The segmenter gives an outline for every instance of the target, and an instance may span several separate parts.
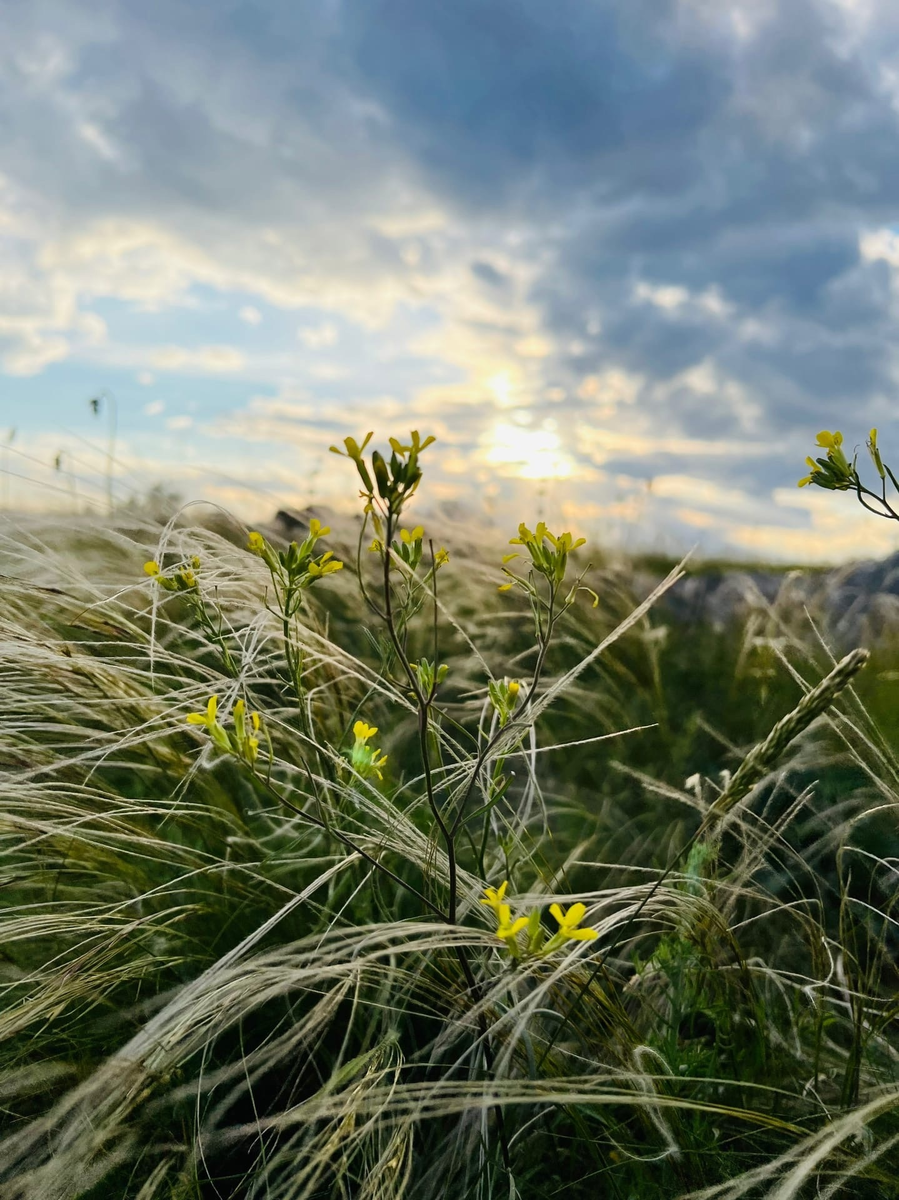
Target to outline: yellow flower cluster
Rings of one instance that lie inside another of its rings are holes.
[[[154,560],[149,561],[144,564],[144,572],[149,576],[166,591],[183,593],[194,591],[199,587],[195,572],[200,569],[200,558],[194,555],[190,560],[190,566],[177,567],[171,575],[166,575],[162,570],[158,562]]]
[[[344,564],[333,557],[333,550],[317,556],[313,554],[317,541],[331,533],[330,527],[323,526],[316,517],[310,521],[308,534],[302,543],[292,542],[285,551],[276,551],[259,531],[251,531],[248,536],[247,548],[262,558],[268,566],[276,583],[295,591],[307,588],[317,580],[342,569]]]
[[[418,431],[412,430],[408,444],[401,443],[397,438],[389,438],[392,453],[388,462],[378,449],[371,453],[371,471],[362,455],[374,434],[368,432],[360,445],[352,436],[344,438],[344,451],[335,445],[330,447],[331,452],[347,457],[354,463],[363,486],[362,496],[371,504],[376,494],[386,503],[387,509],[392,516],[398,516],[406,500],[415,492],[421,479],[422,473],[418,460],[421,453],[436,440],[432,435],[422,440]]]
[[[419,525],[410,530],[405,528],[399,528],[399,540],[392,541],[392,548],[400,560],[414,572],[422,560],[424,532],[423,526]],[[449,562],[449,552],[442,546],[434,555],[434,569],[437,570]],[[369,552],[383,554],[384,544],[382,535],[373,539],[369,547]],[[379,536],[383,533],[383,524],[377,514],[373,514],[373,523]]]
[[[857,474],[854,460],[850,466],[843,449],[843,436],[840,431],[832,432],[825,430],[818,433],[816,440],[816,445],[826,451],[826,456],[815,459],[810,456],[806,456],[806,462],[810,472],[799,481],[797,486],[802,487],[813,484],[829,490],[847,490],[855,484]],[[872,458],[876,450],[876,428],[871,432]],[[879,453],[874,463],[879,464]]]
[[[216,746],[224,752],[233,755],[254,766],[258,757],[259,749],[259,733],[261,729],[261,720],[258,712],[252,711],[247,718],[245,701],[240,697],[232,709],[233,729],[225,729],[218,720],[218,695],[212,695],[208,700],[205,711],[189,713],[186,718],[188,724],[205,728]]]
[[[504,901],[509,881],[505,881],[497,888],[487,887],[480,903],[492,910],[496,921],[496,935],[513,958],[528,957],[544,958],[570,941],[590,941],[598,937],[598,931],[580,924],[587,910],[582,902],[573,903],[566,912],[557,902],[550,905],[550,912],[557,924],[557,930],[546,940],[538,909],[533,909],[529,916],[512,917],[511,906]],[[523,946],[518,936],[527,929],[527,936]]]
[[[378,749],[368,746],[369,741],[378,733],[378,727],[372,726],[361,720],[357,720],[353,727],[354,745],[351,751],[351,761],[354,768],[363,778],[368,778],[374,775],[383,782],[383,768],[389,757]]]
[[[285,617],[289,619],[295,616],[301,606],[305,592],[321,579],[342,569],[344,564],[333,557],[333,550],[319,555],[315,553],[317,541],[330,533],[330,528],[322,525],[318,519],[312,518],[306,538],[300,543],[293,540],[286,549],[279,551],[258,531],[249,531],[247,547],[250,551],[263,559],[270,571],[278,606]]]
[[[541,520],[532,532],[524,522],[519,525],[518,536],[510,539],[509,545],[523,546],[527,551],[530,561],[530,569],[545,578],[554,590],[563,582],[567,570],[569,555],[587,543],[585,538],[575,539],[569,531],[554,535]],[[515,574],[506,564],[524,555],[516,551],[502,556],[503,570],[509,581],[499,586],[499,592],[507,592],[516,586],[536,597],[536,593],[532,582]],[[587,591],[593,598],[593,607],[598,606],[598,597],[595,592],[581,584],[579,577],[565,602],[570,604],[579,590]]]

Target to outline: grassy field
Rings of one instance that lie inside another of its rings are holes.
[[[500,595],[502,546],[454,545],[438,572],[425,538],[396,539],[393,564],[368,529],[359,559],[368,605],[356,579],[353,527],[325,536],[290,578],[274,537],[250,548],[241,525],[155,524],[136,512],[105,523],[68,519],[7,526],[0,546],[2,951],[0,1196],[5,1200],[394,1198],[893,1197],[899,1195],[899,1034],[896,959],[899,644],[886,637],[831,675],[850,647],[832,644],[825,618],[784,596],[719,628],[677,620],[663,593],[679,586],[676,568],[652,590],[646,568],[619,561],[589,570],[564,617],[535,632],[533,595],[519,585]],[[347,566],[309,579],[307,565],[328,548]],[[587,564],[587,547],[570,553],[568,579]],[[383,621],[385,576],[395,605]]]

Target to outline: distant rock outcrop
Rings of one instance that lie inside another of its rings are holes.
[[[684,579],[666,595],[662,604],[675,620],[687,623],[704,621],[721,628],[755,610],[767,608],[775,603],[805,605],[825,622],[827,633],[839,644],[855,644],[899,632],[899,556],[898,552],[882,560],[860,562],[828,570],[809,570],[743,569],[737,565],[713,570],[698,570]]]

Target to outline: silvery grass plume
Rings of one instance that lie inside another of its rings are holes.
[[[808,692],[793,709],[776,723],[766,738],[750,751],[708,810],[703,824],[706,829],[713,827],[750,793],[753,788],[779,761],[790,744],[830,707],[870,658],[867,649],[857,648],[844,657],[823,680]]]

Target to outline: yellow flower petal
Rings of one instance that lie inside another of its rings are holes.
[[[529,920],[525,917],[518,918],[511,924],[505,923],[501,924],[496,933],[499,938],[503,940],[509,939],[515,936],[523,929],[527,926]]]
[[[496,909],[501,905],[508,886],[508,881],[506,880],[496,889],[489,886],[485,888],[484,894],[485,898],[480,900],[480,904]]]

